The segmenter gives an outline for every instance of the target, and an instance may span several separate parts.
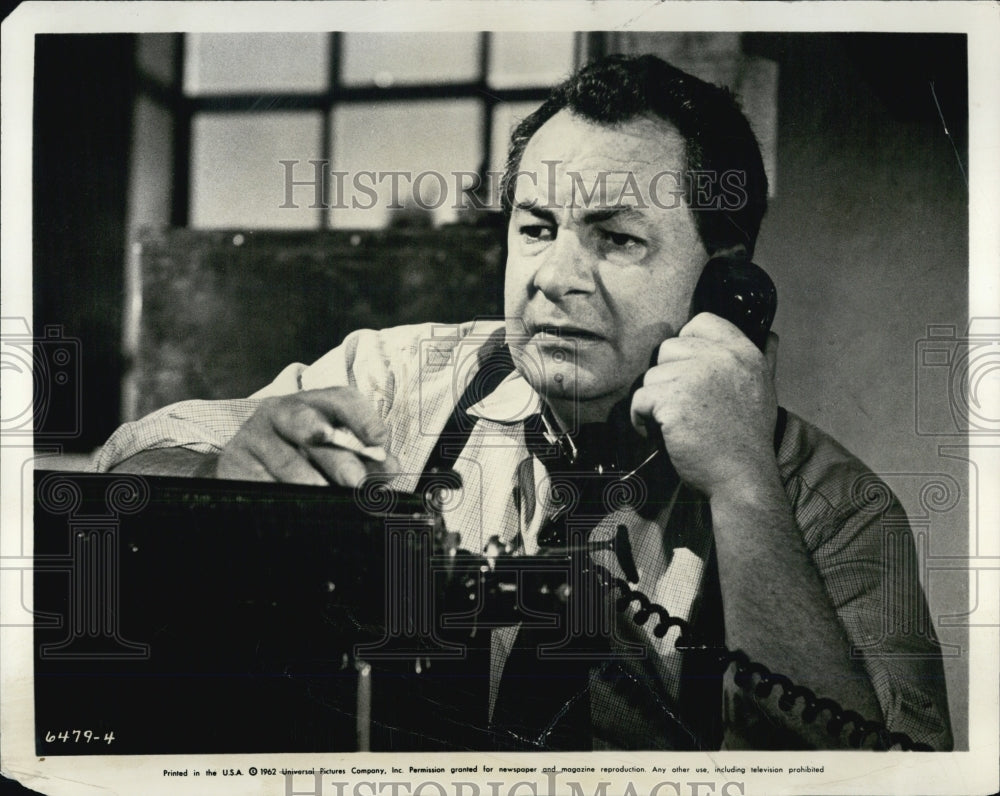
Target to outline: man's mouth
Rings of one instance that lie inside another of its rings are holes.
[[[605,340],[603,336],[584,328],[567,325],[540,325],[532,328],[532,332],[534,336],[540,336],[554,340],[559,339],[570,341],[591,342]]]

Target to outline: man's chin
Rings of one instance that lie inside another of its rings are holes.
[[[589,377],[590,374],[578,373],[571,376],[561,373],[549,374],[541,380],[529,380],[533,388],[548,405],[555,410],[560,419],[567,427],[576,426],[581,423],[602,422],[607,419],[613,406],[628,395],[628,389],[617,385],[611,388],[607,385]]]
[[[589,351],[582,347],[575,349],[532,345],[520,347],[510,346],[516,368],[543,399],[566,402],[570,401],[582,404],[611,401],[613,403],[626,395],[630,385],[621,383],[621,369],[614,357],[600,356],[605,352]]]

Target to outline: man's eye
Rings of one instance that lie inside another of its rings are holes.
[[[519,228],[520,234],[526,239],[534,241],[546,241],[554,238],[554,230],[550,227],[543,225],[524,225]]]
[[[634,248],[643,245],[643,241],[629,234],[605,230],[602,233],[606,241],[615,247],[626,249]]]

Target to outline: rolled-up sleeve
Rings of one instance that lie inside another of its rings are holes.
[[[300,390],[318,389],[336,386],[349,386],[357,389],[372,402],[381,417],[386,418],[394,403],[396,382],[401,373],[404,383],[417,358],[421,342],[435,339],[431,323],[377,331],[360,329],[347,336],[342,343],[309,366],[295,362],[283,369],[272,382],[249,397],[227,400],[187,400],[164,407],[139,420],[122,425],[108,440],[95,458],[93,465],[98,471],[106,471],[142,451],[170,448],[182,448],[205,454],[218,453],[253,414],[264,399],[294,393]],[[459,338],[458,327],[442,327],[457,330],[446,340],[451,346]],[[408,414],[403,421],[413,420]]]
[[[939,751],[951,749],[952,740],[941,652],[921,585],[914,541],[904,510],[886,485],[871,475],[854,482],[856,508],[847,516],[831,516],[806,535],[828,593],[852,645],[852,654],[861,657],[882,709],[884,722],[890,731],[908,735],[915,742],[924,743]],[[860,492],[870,493],[862,500]]]
[[[255,411],[265,397],[292,393],[301,388],[301,376],[306,367],[298,362],[284,368],[271,383],[248,398],[221,400],[187,400],[168,405],[136,421],[125,423],[116,430],[100,450],[94,461],[94,468],[100,472],[107,471],[123,461],[143,451],[171,448],[182,448],[204,454],[218,453],[223,448]]]
[[[856,657],[860,658],[870,679],[888,729],[938,750],[949,750],[953,745],[941,651],[919,577],[919,568],[913,536],[905,511],[886,483],[822,432],[792,415],[780,457],[786,465],[795,461],[794,469],[785,473],[786,485],[803,538]]]
[[[259,398],[222,401],[188,400],[167,406],[139,420],[121,425],[105,444],[95,459],[94,467],[100,472],[107,471],[121,462],[143,451],[170,448],[182,448],[205,454],[218,453],[261,403]]]

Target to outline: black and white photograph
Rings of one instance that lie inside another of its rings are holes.
[[[395,794],[989,794],[998,788],[997,440],[1000,433],[1000,304],[997,289],[998,18],[991,3],[532,3],[24,3],[3,22],[2,534],[0,538],[0,771],[13,793]]]

